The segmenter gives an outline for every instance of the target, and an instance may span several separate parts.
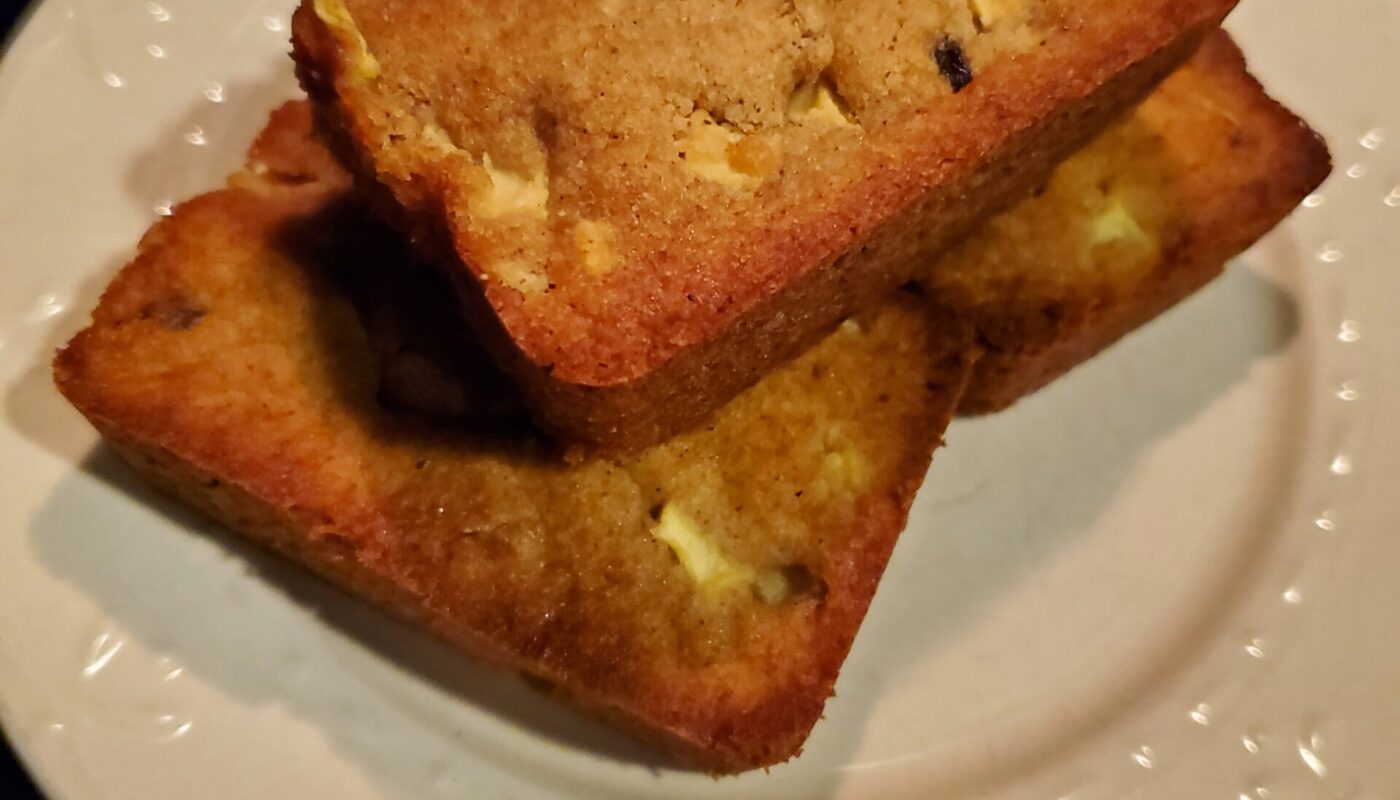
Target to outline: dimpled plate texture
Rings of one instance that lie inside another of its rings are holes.
[[[454,797],[1214,798],[1394,798],[1400,777],[1400,536],[1400,369],[1400,103],[1400,6],[1388,1],[1247,0],[1230,22],[1263,82],[1329,137],[1338,171],[1298,213],[1206,292],[1011,413],[954,426],[829,706],[802,759],[776,769],[720,782],[653,764],[648,753],[504,676],[479,667],[158,498],[139,485],[50,386],[50,353],[78,328],[142,231],[174,200],[220,184],[274,104],[296,92],[286,57],[290,2],[49,0],[38,7],[0,65],[0,400],[0,709],[7,734],[55,798]]]

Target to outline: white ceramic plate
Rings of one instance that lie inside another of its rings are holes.
[[[170,201],[221,183],[272,105],[296,91],[285,55],[290,0],[163,0],[158,3],[50,0],[38,8],[0,68],[0,588],[0,706],[7,731],[46,789],[59,798],[686,797],[1331,798],[1394,800],[1400,773],[1400,316],[1400,6],[1391,0],[1248,0],[1231,23],[1265,82],[1328,135],[1339,170],[1318,196],[1207,292],[1009,415],[954,426],[839,684],[840,691],[801,759],[772,771],[719,782],[655,768],[641,751],[497,674],[482,670],[156,498],[134,481],[50,387],[49,354],[79,326],[141,232]]]

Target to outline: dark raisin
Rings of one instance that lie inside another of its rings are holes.
[[[932,55],[941,73],[949,82],[955,95],[973,81],[973,72],[962,46],[958,41],[949,37],[944,37],[934,45]]]

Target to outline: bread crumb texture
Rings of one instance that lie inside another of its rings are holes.
[[[525,287],[515,275],[523,269],[540,276],[554,297],[525,300],[586,306],[595,299],[589,289],[605,275],[647,263],[663,252],[670,258],[705,254],[707,245],[802,207],[819,208],[869,168],[868,153],[857,154],[872,133],[915,114],[931,113],[963,86],[936,54],[954,45],[971,80],[998,62],[1039,46],[1043,33],[1065,24],[1060,0],[743,0],[739,2],[598,0],[552,5],[545,13],[531,2],[421,2],[417,0],[315,0],[314,11],[336,34],[360,108],[367,111],[379,140],[371,142],[383,178],[411,181],[422,174],[425,143],[445,181],[472,187],[456,221],[477,269],[507,285]],[[579,223],[606,220],[613,232],[606,271],[574,243]]]

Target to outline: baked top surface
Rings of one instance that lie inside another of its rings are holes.
[[[599,386],[638,377],[846,250],[912,204],[930,186],[956,182],[1009,138],[1203,20],[1224,14],[1229,2],[999,0],[920,2],[745,2],[722,7],[704,1],[648,4],[609,0],[580,4],[383,0],[306,0],[298,18],[298,57],[305,67],[332,76],[347,131],[410,217],[443,217],[452,248],[477,278],[518,348],[564,381]]]
[[[966,377],[965,336],[933,323],[914,295],[842,331],[723,410],[710,427],[620,461],[561,456],[514,415],[510,393],[465,336],[440,275],[412,265],[395,238],[370,222],[347,190],[347,179],[311,139],[305,105],[280,110],[229,187],[185,203],[145,237],[138,256],[114,281],[86,329],[56,359],[59,388],[106,433],[160,451],[217,479],[210,492],[237,490],[295,520],[285,536],[312,561],[347,564],[411,598],[411,613],[437,620],[483,652],[707,752],[714,769],[761,765],[791,756],[816,721]]]

